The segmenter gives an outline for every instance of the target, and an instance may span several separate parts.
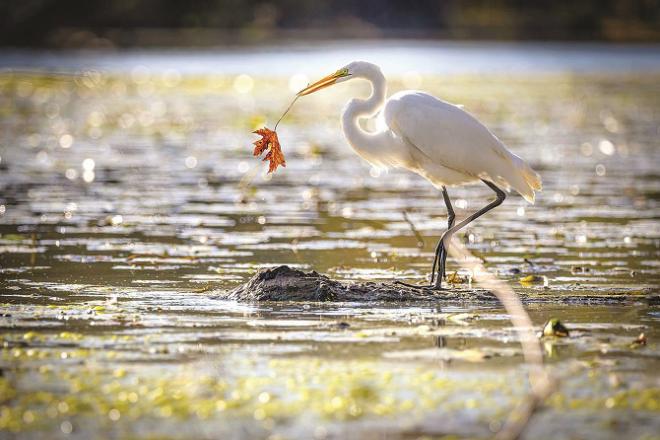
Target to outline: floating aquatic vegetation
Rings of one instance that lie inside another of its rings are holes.
[[[543,276],[535,275],[529,275],[519,279],[520,284],[524,286],[530,286],[534,285],[541,284],[547,285],[548,281],[547,282],[547,277]]]
[[[569,331],[558,318],[551,318],[543,325],[542,335],[544,336],[569,337]]]
[[[647,338],[645,334],[644,333],[640,333],[636,339],[631,343],[631,348],[635,348],[648,345],[647,344]]]
[[[521,350],[514,348],[504,348],[482,347],[478,349],[468,349],[460,350],[443,347],[428,349],[412,350],[393,352],[388,352],[384,354],[385,358],[414,360],[416,359],[440,361],[455,361],[482,362],[492,357],[521,355]]]
[[[448,275],[447,276],[446,282],[450,284],[463,284],[468,282],[470,278],[459,275],[457,271],[454,271],[454,272]]]

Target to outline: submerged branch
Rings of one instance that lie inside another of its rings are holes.
[[[408,215],[408,212],[404,210],[402,213],[405,221],[406,221],[411,229],[417,240],[417,245],[419,248],[423,248],[425,244],[424,240],[422,236],[417,229],[414,224],[411,220]]]

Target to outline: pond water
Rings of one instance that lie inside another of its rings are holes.
[[[532,420],[524,438],[655,438],[660,430],[660,310],[657,303],[660,278],[660,58],[657,47],[609,48],[598,46],[499,46],[440,46],[409,42],[392,52],[360,43],[356,52],[335,43],[305,51],[281,49],[263,65],[263,51],[204,53],[165,52],[96,54],[0,52],[0,67],[18,69],[0,73],[0,317],[3,341],[0,382],[0,431],[2,437],[331,438],[490,438],[529,389],[513,327],[501,307],[477,302],[378,304],[294,303],[246,304],[217,300],[216,293],[247,280],[257,269],[282,264],[325,273],[340,280],[426,280],[434,245],[447,223],[441,195],[421,178],[405,172],[373,170],[354,155],[341,136],[338,114],[349,97],[367,93],[365,84],[346,84],[298,101],[278,130],[288,165],[270,176],[252,153],[253,129],[273,125],[298,88],[317,74],[331,72],[353,58],[368,58],[383,65],[391,92],[416,87],[465,106],[543,175],[544,189],[532,206],[513,193],[500,207],[456,236],[492,271],[519,291],[544,298],[526,305],[538,332],[549,318],[559,318],[571,332],[568,338],[546,337],[541,340],[547,360],[562,382]],[[491,195],[484,185],[449,189],[459,219],[484,205]],[[451,257],[448,271],[470,277]],[[488,68],[494,52],[508,68]],[[450,63],[421,62],[442,53]],[[46,73],[82,70],[95,69],[74,75]],[[646,344],[635,342],[643,332]]]

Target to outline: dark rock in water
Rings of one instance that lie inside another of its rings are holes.
[[[359,283],[338,282],[316,272],[304,272],[284,265],[269,269],[263,269],[256,273],[248,282],[220,295],[224,299],[255,302],[260,301],[323,301],[346,302],[393,301],[401,302],[439,300],[477,300],[496,301],[495,297],[489,292],[482,289],[469,289],[453,288],[445,290],[416,289],[392,283],[369,282]]]

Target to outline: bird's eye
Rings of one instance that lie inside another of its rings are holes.
[[[339,69],[336,73],[337,76],[345,76],[349,75],[349,69],[347,68],[341,68],[343,69]]]

